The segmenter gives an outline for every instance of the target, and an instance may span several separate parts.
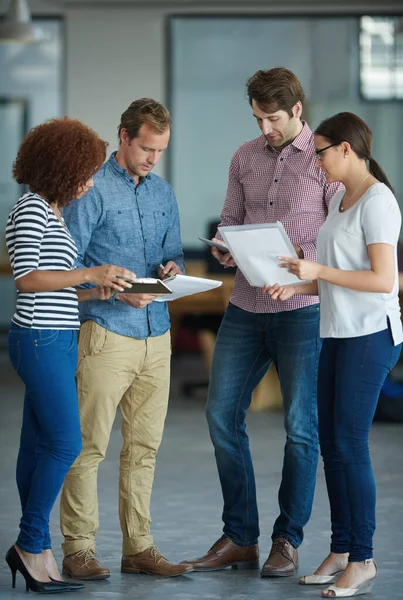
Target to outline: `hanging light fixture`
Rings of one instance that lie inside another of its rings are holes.
[[[27,43],[38,43],[46,40],[47,37],[42,30],[33,24],[31,14],[27,0],[10,0],[9,5],[2,21],[0,21],[0,43],[10,42]]]

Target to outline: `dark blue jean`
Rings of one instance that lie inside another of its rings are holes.
[[[321,453],[323,457],[326,481],[330,503],[332,530],[331,551],[337,553],[350,553],[349,560],[353,562],[363,561],[373,557],[372,541],[375,528],[375,513],[376,495],[375,482],[370,459],[368,437],[382,386],[386,377],[399,358],[402,345],[394,346],[390,330],[386,329],[380,332],[360,337],[340,339],[330,338],[324,340],[319,364],[318,395],[319,429]]]
[[[75,377],[77,362],[77,332],[72,330],[51,330],[24,328],[12,323],[9,334],[9,355],[13,366],[25,385],[23,417],[17,466],[17,483],[22,511],[22,515],[17,545],[24,551],[37,554],[51,547],[49,528],[49,516],[65,477],[72,464],[81,451],[81,435]]]
[[[217,463],[224,501],[223,519],[224,523],[223,533],[238,545],[245,546],[257,543],[259,532],[258,514],[254,473],[246,427],[246,411],[250,404],[252,393],[272,362],[276,365],[279,377],[285,413],[286,442],[279,496],[280,513],[274,525],[272,539],[280,537],[288,539],[296,549],[303,540],[303,528],[308,521],[311,513],[314,492],[319,449],[317,425],[317,372],[320,349],[319,328],[319,306],[315,305],[297,310],[273,314],[259,314],[248,312],[230,304],[226,312],[218,333],[212,365],[207,410],[207,417]]]

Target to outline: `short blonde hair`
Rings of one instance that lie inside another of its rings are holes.
[[[121,120],[118,129],[119,139],[122,129],[126,130],[130,140],[134,138],[138,137],[141,126],[145,124],[152,128],[156,133],[162,133],[171,128],[171,119],[169,111],[165,106],[153,99],[149,98],[142,98],[132,102],[121,116]]]

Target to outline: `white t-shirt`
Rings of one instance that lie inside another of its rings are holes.
[[[330,202],[328,217],[319,232],[317,242],[317,262],[324,265],[344,270],[371,270],[367,246],[374,243],[386,243],[395,247],[395,282],[391,294],[356,291],[322,281],[318,281],[321,308],[320,319],[320,335],[324,338],[345,338],[363,336],[387,329],[387,318],[389,318],[394,344],[403,342],[403,337],[398,292],[397,245],[401,224],[401,213],[395,197],[389,188],[384,183],[378,183],[371,186],[351,208],[343,212],[339,211],[340,202],[345,192],[344,190],[337,192]]]

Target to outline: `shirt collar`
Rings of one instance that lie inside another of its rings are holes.
[[[304,151],[308,149],[310,142],[312,138],[312,131],[309,126],[305,121],[302,121],[303,127],[299,134],[296,137],[288,146],[293,146],[299,150]],[[271,146],[267,140],[265,140],[265,148],[279,152]]]
[[[113,151],[108,159],[108,163],[115,172],[131,180],[133,179],[128,173],[126,169],[125,169],[117,162],[116,157],[117,151]],[[150,173],[145,176],[140,177],[140,179],[139,183],[140,183],[145,179],[149,179],[150,177]]]

